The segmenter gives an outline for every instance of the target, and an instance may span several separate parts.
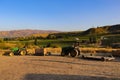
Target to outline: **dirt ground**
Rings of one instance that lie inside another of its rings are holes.
[[[80,57],[74,58],[69,57],[53,56],[11,56],[13,57],[7,56],[0,56],[0,80],[120,80],[120,62],[116,60],[117,61],[112,61],[106,62],[91,60],[85,60],[78,58]]]

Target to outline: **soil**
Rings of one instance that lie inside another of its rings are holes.
[[[120,58],[118,58],[114,61],[102,62],[104,61],[88,60],[82,59],[78,57],[74,58],[69,57],[53,56],[10,56],[0,56],[0,80],[120,80],[120,60],[117,60]]]

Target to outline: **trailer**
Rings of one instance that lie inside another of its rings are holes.
[[[105,55],[107,54],[103,55],[93,55],[89,54],[85,55],[87,54],[82,54],[82,58],[85,59],[97,60],[106,61],[111,61],[115,59],[115,56],[114,58],[111,54],[109,55]]]

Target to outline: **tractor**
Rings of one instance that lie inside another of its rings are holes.
[[[14,49],[13,47],[8,55],[12,56],[17,55],[26,55],[27,53],[26,48],[21,48],[15,47]]]
[[[79,42],[75,42],[73,46],[63,47],[62,49],[61,56],[66,56],[70,55],[72,57],[79,56],[80,55]]]

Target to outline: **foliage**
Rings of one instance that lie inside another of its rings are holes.
[[[37,38],[35,38],[34,42],[34,46],[35,45],[39,44],[37,42]]]
[[[94,36],[90,36],[89,38],[89,42],[92,43],[96,43],[97,42],[97,38],[95,34]]]
[[[110,36],[105,36],[105,37],[102,41],[102,45],[109,46],[110,46],[114,43],[120,43],[120,35],[108,35]]]
[[[0,42],[3,42],[5,40],[1,38],[0,37]]]
[[[51,47],[51,43],[49,43],[45,46],[47,47]]]

